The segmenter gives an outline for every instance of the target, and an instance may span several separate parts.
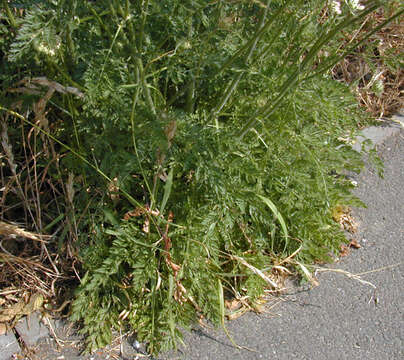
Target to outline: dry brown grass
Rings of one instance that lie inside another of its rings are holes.
[[[335,79],[345,82],[353,86],[355,92],[359,102],[373,117],[380,119],[387,116],[392,115],[404,106],[403,94],[404,88],[404,73],[402,59],[400,64],[399,57],[404,55],[404,20],[402,16],[395,20],[379,31],[370,38],[365,45],[357,50],[355,54],[348,56],[335,66],[333,70],[333,75]],[[392,15],[394,8],[399,8],[392,3],[391,5],[392,13],[386,13],[382,10],[368,16],[362,25],[363,32],[371,27],[375,27],[379,25]],[[360,33],[345,33],[346,43],[350,43],[354,38],[360,37]]]
[[[2,152],[0,158],[0,177],[1,181],[0,192],[0,314],[19,307],[24,302],[27,306],[33,294],[41,294],[45,301],[60,299],[64,289],[61,285],[64,281],[74,278],[74,263],[76,256],[73,246],[76,224],[66,214],[67,210],[64,204],[72,205],[73,195],[71,183],[62,181],[62,176],[54,176],[55,172],[61,174],[59,167],[59,160],[61,156],[57,151],[52,140],[31,127],[26,127],[22,121],[19,125],[14,118],[7,113],[0,117],[1,130],[0,135]],[[80,96],[77,89],[63,86],[44,77],[21,80],[7,91],[40,95],[30,106],[31,115],[27,112],[26,117],[31,116],[36,125],[49,132],[48,111],[48,103],[55,92],[70,93]],[[46,210],[55,204],[61,204],[59,208],[64,217],[52,229],[53,235],[44,235],[47,225],[55,220]],[[65,228],[70,228],[61,249],[56,235]],[[12,108],[18,111],[22,110],[20,103],[15,103]],[[21,134],[16,142],[16,131]],[[13,224],[17,220],[21,225]],[[16,311],[15,316],[19,315]]]
[[[57,257],[50,255],[46,247],[46,241],[49,237],[27,231],[15,225],[0,221],[0,321],[12,323],[15,317],[25,314],[34,295],[39,296],[43,299],[56,298],[58,290],[55,287],[56,282],[64,278],[59,269]]]

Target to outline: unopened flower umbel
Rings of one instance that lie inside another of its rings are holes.
[[[361,4],[360,4],[359,0],[348,0],[348,3],[350,7],[354,10],[363,10],[365,7]]]
[[[359,0],[345,0],[345,2],[349,7],[352,11],[363,10],[365,7],[361,4]],[[341,1],[336,0],[332,0],[330,4],[330,8],[333,13],[338,15],[342,14],[341,5]]]
[[[341,5],[339,1],[332,1],[330,5],[332,12],[334,12],[335,14],[339,14],[343,13],[341,11]]]

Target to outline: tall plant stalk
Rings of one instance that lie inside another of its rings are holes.
[[[377,9],[380,5],[380,1],[372,1],[365,10],[364,10],[358,15],[346,18],[326,33],[321,35],[313,45],[305,56],[303,60],[281,86],[278,94],[275,99],[271,100],[246,121],[246,123],[238,133],[237,135],[240,139],[260,121],[265,119],[272,115],[279,107],[286,97],[287,93],[292,90],[293,87],[301,83],[300,79],[305,72],[309,71],[308,67],[312,64],[320,50],[343,29],[363,19],[369,14]],[[358,42],[356,45],[351,47],[350,50],[352,51],[360,45]],[[324,68],[323,73],[329,68]],[[317,72],[317,76],[322,74]]]

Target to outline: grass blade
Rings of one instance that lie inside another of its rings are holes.
[[[277,283],[272,280],[267,276],[260,270],[250,264],[245,260],[242,258],[237,256],[231,255],[231,258],[236,260],[238,261],[249,269],[254,273],[264,280],[266,282],[272,287],[275,289],[279,288],[278,287]]]
[[[315,279],[307,268],[306,266],[305,266],[301,263],[297,261],[296,260],[297,265],[301,268],[308,281],[314,286],[318,286],[319,284],[317,280]]]
[[[257,195],[271,210],[275,216],[278,220],[282,228],[283,234],[284,232],[285,242],[285,248],[287,247],[289,238],[287,227],[284,219],[280,212],[278,210],[275,204],[269,199],[263,196],[259,195]]]
[[[235,342],[231,336],[225,325],[225,307],[224,298],[223,287],[220,279],[218,279],[218,288],[219,302],[220,312],[221,324],[226,335],[235,348],[241,349],[241,347],[235,343]]]
[[[175,321],[174,314],[172,310],[172,306],[170,306],[169,316],[168,325],[169,323],[170,332],[172,339],[174,343],[174,347],[176,348],[176,343],[175,328],[176,326]],[[169,277],[169,286],[168,297],[168,301],[171,305],[174,294],[174,289],[175,285],[174,282],[174,278],[172,274],[170,274]]]
[[[170,196],[173,182],[173,169],[171,168],[168,175],[164,188],[164,193],[162,203],[160,209],[160,213],[163,214],[164,212],[165,207]]]

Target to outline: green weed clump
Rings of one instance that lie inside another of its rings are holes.
[[[358,172],[363,163],[350,145],[359,121],[364,121],[349,87],[332,79],[328,72],[339,60],[372,37],[372,29],[341,48],[340,31],[356,31],[365,19],[383,4],[369,0],[363,9],[341,4],[341,13],[334,11],[330,1],[205,1],[201,0],[87,1],[4,1],[1,17],[2,116],[3,132],[14,139],[11,162],[20,172],[8,170],[3,175],[10,185],[40,182],[40,190],[32,188],[32,195],[13,191],[2,200],[11,209],[2,216],[9,219],[20,211],[33,218],[37,227],[58,238],[54,246],[60,257],[80,260],[82,277],[72,308],[72,320],[81,321],[90,351],[110,343],[113,330],[129,326],[153,353],[176,346],[183,330],[201,316],[216,324],[222,324],[225,315],[224,300],[227,296],[243,297],[253,304],[263,294],[275,265],[290,255],[288,266],[331,260],[346,238],[331,217],[335,205],[360,204],[351,194],[352,184],[343,174],[346,170]]]

